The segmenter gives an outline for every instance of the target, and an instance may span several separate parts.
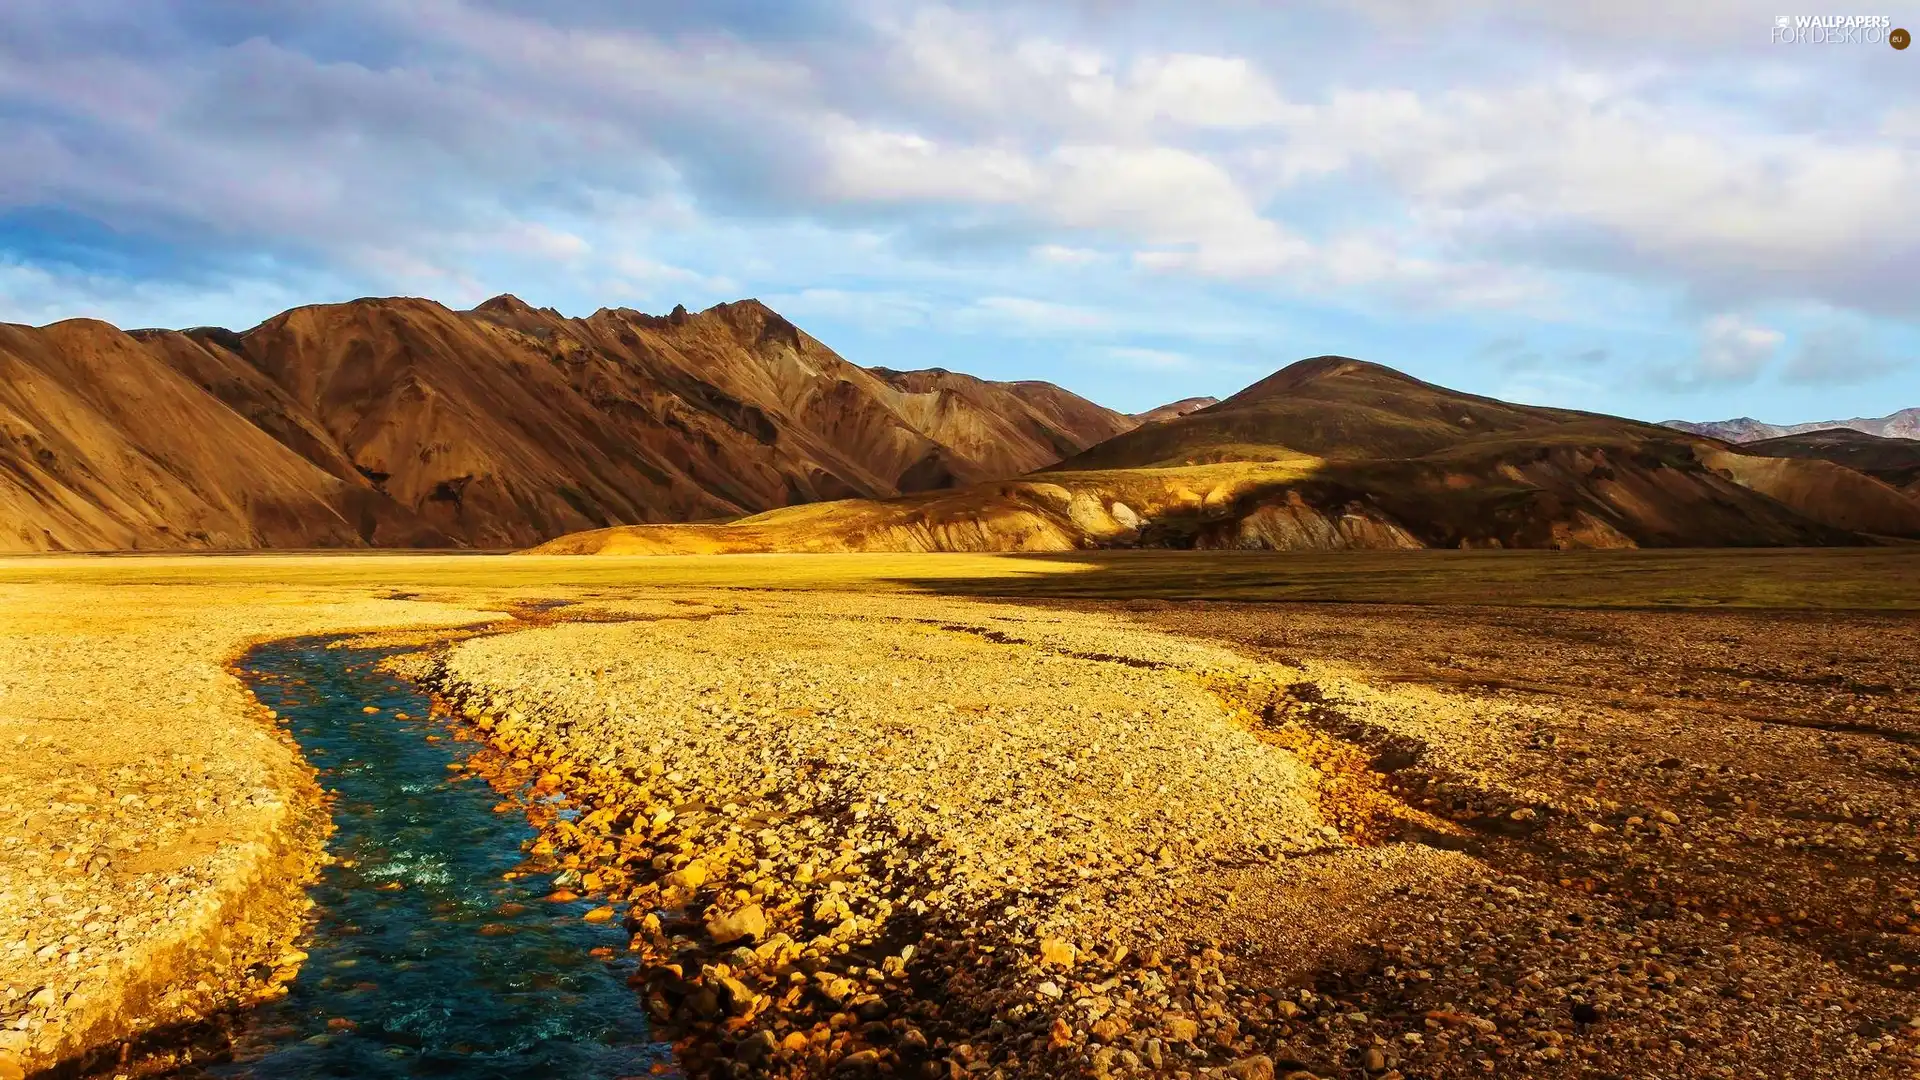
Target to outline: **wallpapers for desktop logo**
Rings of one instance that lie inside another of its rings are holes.
[[[1904,49],[1910,38],[1905,29],[1895,29],[1889,15],[1799,15],[1795,16],[1775,16],[1770,40],[1777,44],[1890,44],[1897,49]]]

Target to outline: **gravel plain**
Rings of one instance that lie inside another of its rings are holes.
[[[1689,671],[1734,659],[1752,669],[1808,652],[1806,634],[1853,642],[1835,663],[1865,680],[1890,663],[1855,712],[1825,690],[1801,702],[1806,711],[1850,716],[1869,705],[1897,730],[1912,693],[1886,649],[1916,653],[1911,622],[1828,616],[1796,635],[1772,617],[1131,603],[1044,608],[908,598],[693,593],[646,611],[601,608],[593,621],[476,640],[454,647],[436,676],[451,705],[580,815],[553,819],[545,842],[573,862],[581,886],[607,893],[651,968],[640,989],[694,1075],[1907,1076],[1914,1068],[1912,818],[1900,796],[1912,766],[1903,740],[1803,724],[1730,719],[1718,706],[1681,712]],[[1410,670],[1409,655],[1450,657],[1450,667]]]
[[[1011,604],[896,595],[627,585],[480,587],[449,578],[416,595],[338,584],[0,585],[0,1080],[241,1004],[295,970],[302,879],[326,832],[311,771],[226,667],[253,640],[381,627],[425,632],[379,639],[424,647],[395,667],[430,684],[495,750],[480,759],[509,809],[531,812],[561,873],[554,890],[604,898],[594,917],[624,919],[645,972],[634,988],[693,1075],[1416,1077],[1893,1077],[1920,1073],[1920,842],[1910,796],[1920,768],[1920,620],[1904,615],[1566,610],[1137,601]],[[476,637],[448,629],[518,614]]]

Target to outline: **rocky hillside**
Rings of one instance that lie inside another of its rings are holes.
[[[845,501],[772,511],[730,525],[617,528],[564,537],[540,549],[547,552],[914,551],[1068,550],[1106,546],[1292,549],[1475,547],[1793,546],[1871,543],[1887,538],[1920,538],[1920,501],[1875,477],[1834,462],[1741,454],[1722,443],[1651,424],[1577,411],[1521,406],[1438,387],[1381,366],[1341,357],[1318,357],[1294,364],[1213,406],[1139,426],[1025,478],[920,497]]]
[[[1845,466],[1920,496],[1920,439],[1881,437],[1846,428],[1834,428],[1744,443],[1740,448],[1742,453],[1777,457],[1819,459]]]
[[[902,372],[856,367],[756,300],[661,316],[611,308],[574,320],[504,295],[463,313],[422,299],[374,299],[290,310],[242,333],[219,329],[123,331],[84,319],[38,328],[0,324],[0,550],[398,546],[520,547],[576,530],[621,524],[722,518],[826,498],[883,497],[1011,476],[1047,465],[1134,425],[1134,421],[1045,383],[994,383],[944,371]]]

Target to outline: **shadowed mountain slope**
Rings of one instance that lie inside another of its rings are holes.
[[[1742,453],[1775,457],[1820,459],[1842,465],[1913,493],[1920,494],[1920,438],[1885,438],[1846,428],[1832,428],[1744,443],[1739,447]]]
[[[1341,357],[1325,356],[1296,362],[1212,406],[1156,424],[1145,425],[1060,463],[1056,469],[1137,467],[1257,459],[1270,454],[1306,453],[1329,458],[1405,458],[1439,450],[1473,437],[1580,419],[1584,414],[1516,405],[1436,387],[1381,365]]]
[[[98,322],[0,328],[0,505],[9,512],[0,550],[445,544],[523,546],[571,531],[618,524],[720,518],[822,499],[899,494],[1014,475],[1048,464],[1132,425],[1132,420],[1044,383],[997,384],[947,372],[873,372],[849,363],[756,300],[658,317],[616,308],[573,320],[503,295],[464,313],[421,299],[374,299],[293,309],[241,334],[217,328],[121,332]]]
[[[1215,405],[1135,428],[1025,478],[924,498],[852,501],[762,514],[733,525],[671,530],[618,529],[561,538],[544,551],[797,550],[1061,550],[1102,545],[1215,548],[1785,546],[1881,542],[1880,538],[1920,538],[1920,502],[1878,480],[1834,463],[1750,456],[1724,443],[1652,424],[1577,411],[1522,406],[1434,386],[1380,365],[1339,357],[1318,357],[1292,365]]]
[[[938,368],[904,372],[875,367],[871,372],[895,392],[890,405],[922,432],[973,464],[975,477],[925,477],[917,488],[947,487],[957,480],[1013,476],[1076,453],[1093,443],[1133,428],[1132,419],[1095,405],[1052,384],[1041,382],[996,383]]]

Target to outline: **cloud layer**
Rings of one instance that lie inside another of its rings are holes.
[[[1770,45],[1770,18],[1741,3],[1574,5],[1368,3],[1272,8],[1227,0],[1180,4],[651,3],[430,0],[348,0],[309,9],[226,1],[14,0],[0,19],[0,318],[35,322],[84,313],[133,324],[250,323],[287,304],[403,291],[463,305],[506,290],[580,314],[604,303],[658,308],[762,294],[857,361],[1051,378],[1124,408],[1232,388],[1304,354],[1355,353],[1465,388],[1653,416],[1870,411],[1901,395],[1920,402],[1910,284],[1919,275],[1920,63],[1884,47]]]

